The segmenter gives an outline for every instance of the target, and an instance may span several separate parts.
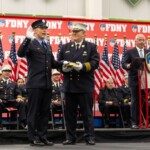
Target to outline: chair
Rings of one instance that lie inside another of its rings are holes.
[[[50,124],[51,122],[52,126],[53,129],[61,127],[61,128],[66,129],[65,116],[65,107],[64,109],[65,105],[64,99],[64,95],[65,94],[61,93],[61,105],[55,108],[54,109],[51,103],[51,106],[50,111],[51,115],[51,119]]]
[[[7,127],[9,129],[17,129],[18,131],[19,127],[19,121],[18,117],[19,119],[18,110],[16,108],[12,107],[7,107],[3,109],[2,118],[3,122],[2,120],[2,125]]]
[[[102,115],[103,121],[103,123],[104,127],[109,128],[107,127],[114,126],[115,126],[116,128],[117,124],[122,124],[120,125],[124,128],[125,127],[122,113],[121,106],[119,105],[115,105],[117,106],[110,105],[112,106],[104,106],[99,108],[100,111]],[[118,117],[120,121],[121,122],[117,123],[118,119]]]

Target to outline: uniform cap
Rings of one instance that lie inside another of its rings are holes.
[[[52,75],[59,74],[61,73],[55,69],[52,71]]]
[[[47,21],[43,19],[41,20],[37,20],[31,24],[32,28],[34,29],[39,27],[43,27],[48,28],[47,23]]]
[[[10,70],[11,71],[12,70],[10,65],[3,65],[1,71]]]
[[[1,76],[2,72],[0,69],[0,74]]]
[[[86,31],[87,25],[79,22],[75,22],[74,24],[73,22],[72,31],[77,31],[81,30]]]

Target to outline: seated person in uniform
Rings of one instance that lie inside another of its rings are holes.
[[[99,107],[100,112],[104,115],[105,123],[105,127],[109,127],[110,118],[109,117],[111,112],[117,112],[119,111],[120,103],[120,97],[119,99],[118,94],[116,88],[114,88],[114,83],[112,78],[110,78],[106,80],[106,84],[104,88],[101,89],[98,97]]]
[[[55,68],[52,72],[52,97],[51,101],[52,107],[54,110],[60,109],[61,107],[62,102],[61,99],[61,91],[62,83],[60,81],[60,72],[58,72]]]
[[[18,78],[16,82],[17,82],[17,84],[20,95],[17,96],[19,97],[25,102],[27,102],[28,101],[27,96],[27,91],[24,79],[22,78]]]
[[[124,85],[123,85],[119,87],[118,87],[117,91],[118,89],[118,94],[120,95],[122,104],[122,109],[124,121],[126,121],[126,127],[130,127],[130,112],[131,98],[131,94],[130,90],[128,86],[128,74],[125,74],[124,77]]]
[[[2,72],[2,79],[0,79],[0,120],[1,122],[2,121],[2,110],[7,107],[14,107],[18,109],[19,117],[19,123],[20,127],[24,129],[26,124],[26,119],[25,108],[25,104],[23,100],[22,99],[18,97],[16,97],[20,94],[16,83],[10,80],[11,70],[11,66],[9,65],[3,65],[2,70],[1,68]],[[0,124],[2,123],[0,122]]]

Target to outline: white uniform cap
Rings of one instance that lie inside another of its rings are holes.
[[[11,71],[12,70],[10,65],[3,65],[1,71],[10,70]]]
[[[72,28],[73,31],[77,31],[81,30],[86,31],[87,25],[79,22],[74,22]]]
[[[56,74],[60,74],[60,72],[55,69],[53,70],[52,71],[52,75]]]

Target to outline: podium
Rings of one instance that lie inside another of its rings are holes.
[[[135,59],[131,65],[131,67],[133,67],[138,70],[138,82],[139,98],[139,127],[141,128],[145,127],[143,128],[148,128],[149,126],[149,116],[150,118],[149,111],[149,98],[150,82],[150,71],[148,67],[150,67],[147,65],[149,65],[147,57],[149,57],[150,55],[150,53],[149,53],[144,57],[146,58],[135,58]]]

